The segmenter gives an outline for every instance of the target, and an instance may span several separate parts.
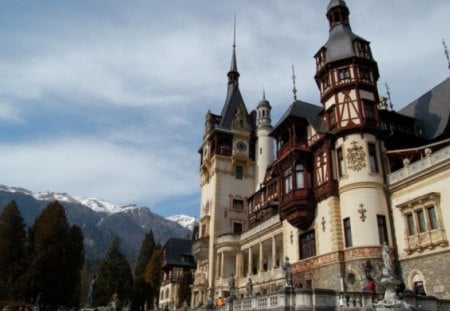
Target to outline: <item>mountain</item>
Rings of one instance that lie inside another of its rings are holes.
[[[179,224],[185,228],[191,231],[193,231],[194,227],[198,222],[199,221],[195,218],[191,216],[183,215],[172,215],[174,216],[166,217],[167,220],[173,221]]]
[[[27,226],[31,226],[34,220],[51,201],[58,200],[65,208],[68,221],[79,226],[83,231],[86,256],[87,260],[94,260],[103,259],[113,239],[119,238],[123,252],[131,263],[136,262],[144,235],[152,229],[156,243],[164,244],[171,237],[187,238],[191,236],[190,230],[176,222],[151,212],[148,207],[139,207],[133,204],[121,206],[102,200],[94,198],[77,198],[67,193],[56,193],[52,192],[36,193],[22,188],[0,185],[0,211],[12,200],[15,200],[21,212]],[[186,223],[189,216],[185,216]]]

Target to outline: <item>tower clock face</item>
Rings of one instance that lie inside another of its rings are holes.
[[[247,147],[247,144],[246,143],[242,141],[238,141],[236,144],[236,148],[240,151],[246,151]]]

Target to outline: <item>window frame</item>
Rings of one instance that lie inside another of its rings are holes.
[[[316,256],[316,243],[315,230],[311,230],[309,231],[299,235],[299,245],[300,245],[299,249],[300,253],[299,256],[300,260],[310,258]]]
[[[353,247],[352,233],[351,230],[351,222],[350,217],[348,217],[343,219],[344,237],[345,247],[348,248]]]
[[[372,173],[379,173],[378,157],[376,145],[375,143],[368,143],[368,152],[370,169]]]
[[[236,165],[235,168],[235,179],[239,180],[243,180],[244,174],[244,167],[241,165]]]

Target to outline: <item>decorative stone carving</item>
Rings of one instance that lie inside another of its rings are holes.
[[[357,171],[361,170],[362,168],[367,166],[366,165],[365,152],[364,153],[363,147],[358,145],[358,142],[354,141],[351,143],[352,147],[351,148],[347,148],[347,162],[348,168],[352,170]]]

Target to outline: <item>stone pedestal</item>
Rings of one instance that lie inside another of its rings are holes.
[[[385,286],[385,292],[383,300],[375,304],[374,305],[375,310],[380,311],[396,311],[413,310],[410,305],[409,305],[403,300],[398,299],[395,291],[396,285],[400,282],[384,271],[383,276],[380,281],[381,285]]]

